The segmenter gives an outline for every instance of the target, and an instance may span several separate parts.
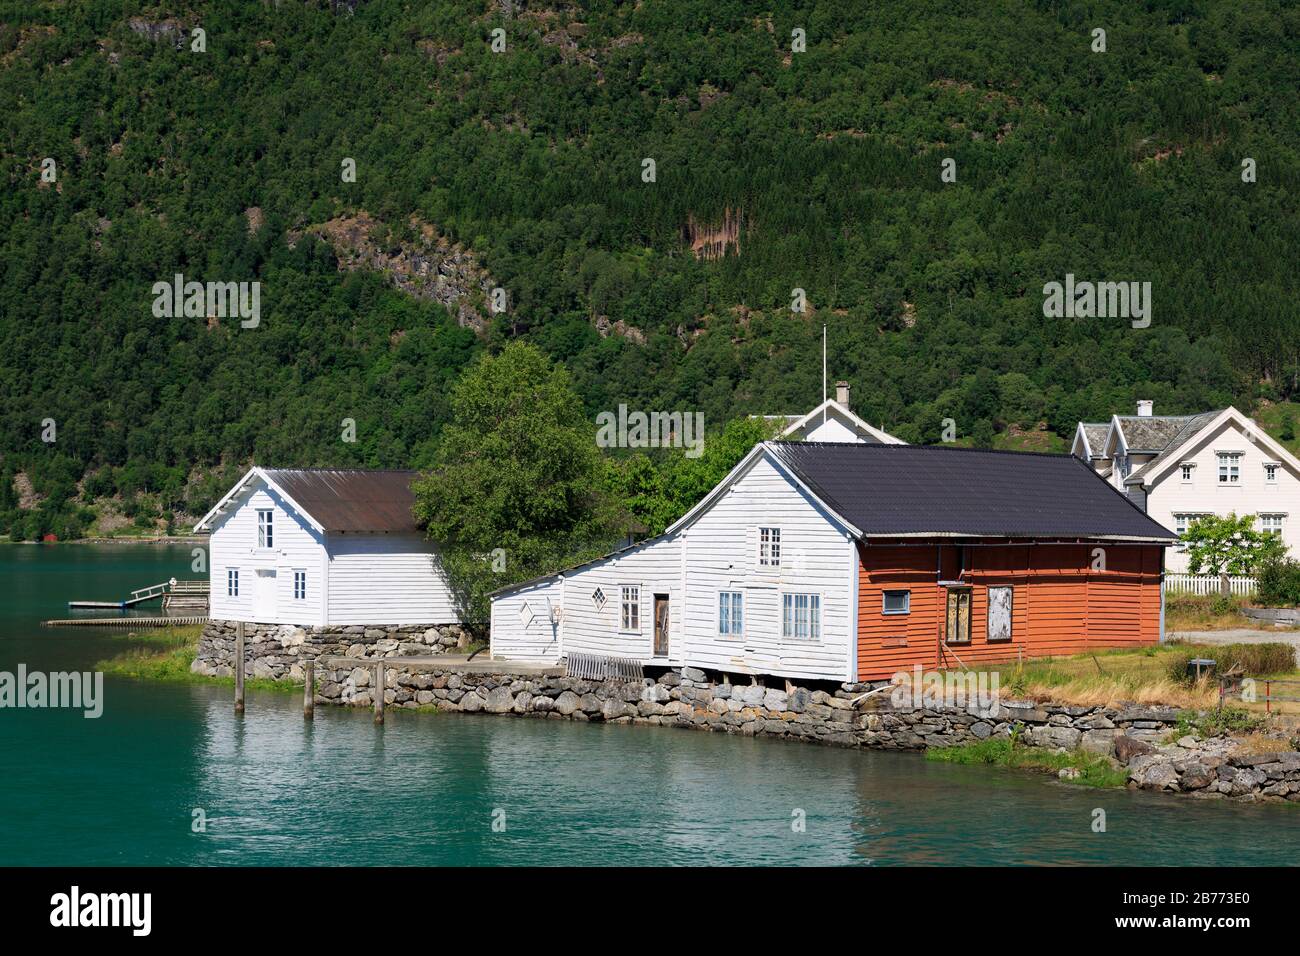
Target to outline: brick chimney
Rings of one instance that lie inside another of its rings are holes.
[[[1151,417],[1153,414],[1153,400],[1137,400],[1137,417]]]
[[[840,380],[836,382],[836,402],[845,408],[849,408],[849,398],[850,386],[848,382]]]

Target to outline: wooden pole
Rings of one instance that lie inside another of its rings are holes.
[[[384,724],[385,688],[384,684],[385,678],[385,667],[383,661],[378,661],[375,666],[375,672],[373,682],[374,724]]]
[[[305,661],[304,666],[304,676],[305,680],[303,704],[303,715],[305,719],[310,720],[314,718],[314,661]]]
[[[245,710],[245,689],[244,685],[245,669],[245,626],[243,622],[236,622],[235,658],[234,664],[235,672],[235,714],[242,714]]]

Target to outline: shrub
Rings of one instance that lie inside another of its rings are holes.
[[[1179,737],[1189,734],[1202,738],[1220,736],[1235,733],[1250,733],[1260,728],[1264,723],[1264,719],[1256,716],[1241,708],[1223,707],[1212,711],[1204,712],[1187,711],[1180,713],[1175,733]]]
[[[1272,607],[1291,607],[1300,606],[1300,561],[1287,558],[1279,558],[1264,562],[1257,572],[1257,599],[1261,605]]]
[[[1188,664],[1194,658],[1215,660],[1214,674],[1220,674],[1237,669],[1248,675],[1257,675],[1288,672],[1295,669],[1295,651],[1292,645],[1284,643],[1265,643],[1251,644],[1238,643],[1209,647],[1202,646],[1181,649],[1170,657],[1168,665],[1168,676],[1174,681],[1186,684],[1193,682],[1188,673]]]

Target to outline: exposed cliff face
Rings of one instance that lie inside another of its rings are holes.
[[[487,303],[495,283],[470,251],[440,235],[433,226],[412,217],[410,223],[420,238],[415,241],[388,241],[383,238],[386,228],[362,210],[353,216],[339,217],[305,230],[330,244],[338,258],[340,271],[372,270],[384,274],[395,287],[414,297],[437,302],[453,310],[459,324],[484,335],[489,323]],[[292,246],[302,233],[290,233],[289,241]]]
[[[723,257],[730,247],[732,254],[740,254],[740,236],[742,220],[742,212],[738,209],[734,210],[728,207],[724,212],[721,224],[705,224],[698,221],[693,214],[688,217],[688,221],[683,230],[683,238],[689,245],[693,254],[699,259],[718,259]]]

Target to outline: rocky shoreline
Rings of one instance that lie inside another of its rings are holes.
[[[914,751],[968,744],[1016,733],[1029,745],[1101,755],[1128,769],[1129,787],[1240,800],[1300,802],[1300,752],[1241,754],[1231,738],[1196,739],[1185,735],[1175,744],[1166,743],[1179,724],[1180,712],[1168,707],[1133,706],[1116,708],[999,700],[997,708],[965,707],[894,708],[886,692],[863,700],[872,685],[848,684],[829,689],[796,687],[786,689],[713,681],[696,669],[670,670],[651,680],[597,682],[556,675],[526,676],[396,664],[385,669],[385,706],[413,708],[432,705],[441,711],[668,726],[752,736],[770,736],[835,746]],[[372,706],[373,666],[326,661],[318,672],[317,704]]]
[[[342,656],[368,661],[396,657],[423,657],[451,652],[468,644],[471,633],[459,624],[377,625],[373,626],[349,625],[302,627],[291,625],[247,624],[245,628],[245,665],[248,676],[277,680],[304,681],[303,662],[327,656]],[[210,619],[201,632],[196,658],[191,666],[191,673],[214,677],[232,677],[236,635],[234,622]]]
[[[1300,802],[1300,756],[1291,740],[1264,738],[1268,752],[1260,752],[1260,738],[1248,749],[1235,737],[1173,737],[1184,714],[1172,707],[1135,705],[1112,707],[1005,700],[960,706],[896,706],[886,683],[763,686],[765,682],[732,683],[729,676],[689,668],[668,669],[639,680],[588,680],[567,676],[563,668],[485,660],[476,664],[451,653],[469,643],[469,632],[459,625],[415,625],[306,627],[248,624],[245,635],[246,673],[255,678],[303,682],[305,661],[314,662],[316,704],[372,707],[376,662],[385,661],[385,707],[400,708],[434,707],[441,711],[668,726],[751,736],[775,737],[849,748],[912,751],[967,745],[1013,736],[1029,745],[1062,752],[1078,751],[1108,759],[1126,771],[1130,788],[1250,801]],[[202,631],[192,673],[225,678],[233,674],[235,624],[210,620]]]

